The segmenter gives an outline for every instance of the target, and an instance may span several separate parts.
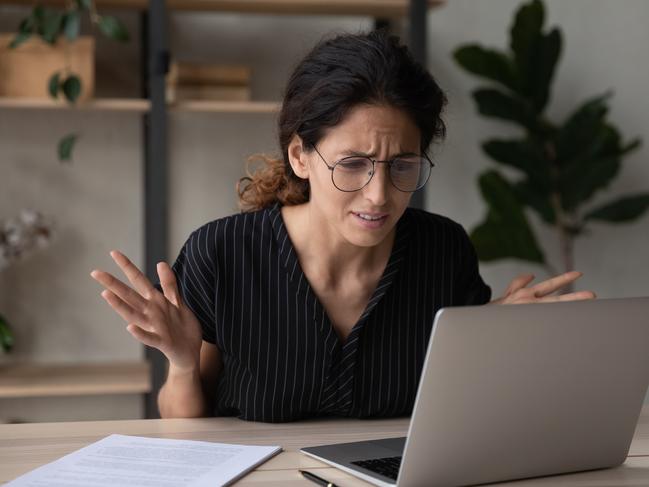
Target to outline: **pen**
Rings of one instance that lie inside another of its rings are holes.
[[[300,473],[306,478],[314,482],[319,485],[321,485],[327,487],[338,487],[333,483],[328,481],[312,473],[307,471],[299,470]]]

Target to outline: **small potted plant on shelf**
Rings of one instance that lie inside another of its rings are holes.
[[[11,265],[23,260],[36,250],[48,246],[52,239],[53,234],[52,230],[53,224],[39,212],[24,208],[17,217],[4,221],[0,221],[0,271],[7,268]],[[8,353],[12,350],[14,343],[14,337],[12,329],[7,319],[0,313],[0,348],[4,353]]]
[[[108,38],[121,42],[127,42],[130,34],[120,20],[113,16],[103,15],[99,13],[93,0],[67,0],[65,10],[48,9],[37,3],[29,15],[20,22],[17,34],[10,36],[0,36],[0,53],[5,50],[5,67],[0,62],[0,71],[4,71],[3,79],[0,83],[0,94],[4,86],[6,92],[2,96],[31,96],[32,84],[38,81],[37,96],[49,96],[55,100],[62,99],[70,105],[92,97],[94,84],[94,38],[90,36],[80,36],[82,18],[89,18],[91,25]],[[58,146],[58,157],[61,162],[70,161],[78,134],[71,133],[60,139]],[[43,70],[52,71],[41,77]]]

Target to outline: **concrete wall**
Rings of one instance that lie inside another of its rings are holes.
[[[121,321],[99,296],[100,288],[87,274],[94,267],[118,272],[107,253],[112,247],[122,250],[138,264],[142,264],[142,131],[140,115],[99,112],[20,111],[0,109],[0,219],[15,215],[22,206],[42,210],[57,220],[57,239],[50,248],[0,275],[0,309],[16,324],[18,345],[12,359],[48,362],[131,360],[142,357],[142,348],[127,334]],[[448,5],[429,14],[429,68],[448,93],[448,141],[435,151],[437,166],[427,189],[428,209],[450,216],[470,228],[480,220],[485,209],[476,189],[476,175],[490,164],[479,149],[479,142],[490,136],[514,133],[508,126],[478,117],[468,93],[479,82],[461,71],[450,59],[452,49],[471,40],[503,48],[512,13],[518,2],[509,0],[451,0]],[[566,46],[553,92],[550,115],[561,120],[580,100],[610,88],[616,89],[611,116],[627,137],[638,135],[649,141],[649,114],[644,106],[644,87],[649,85],[649,68],[643,46],[649,45],[649,32],[641,19],[649,18],[649,3],[639,0],[611,3],[603,0],[549,0],[549,23],[562,25]],[[174,259],[188,234],[203,222],[237,211],[234,183],[242,174],[246,157],[256,152],[276,152],[274,115],[183,114],[170,115],[171,195],[170,262]],[[372,25],[366,18],[248,16],[182,13],[171,17],[172,51],[179,59],[250,64],[253,69],[253,98],[276,99],[292,66],[321,35],[332,30],[357,30]],[[582,285],[605,297],[649,294],[649,283],[644,275],[649,266],[649,257],[644,250],[649,220],[647,216],[635,224],[617,227],[599,226],[577,245],[577,267],[585,272]],[[0,400],[0,419],[45,420],[128,418],[142,415],[139,397],[101,398],[42,400]],[[109,42],[98,43],[98,95],[138,96],[137,20],[133,14],[123,14],[136,42],[120,48]],[[627,159],[622,175],[601,198],[649,188],[648,152],[645,148]],[[499,294],[515,274],[532,268],[524,263],[508,262],[481,266],[484,277]],[[55,141],[70,129],[82,131],[73,166],[62,166],[55,161]],[[0,30],[12,30],[24,11],[0,6]],[[553,233],[543,229],[539,235],[551,256],[556,256]]]

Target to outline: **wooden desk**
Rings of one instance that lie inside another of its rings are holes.
[[[268,445],[279,444],[285,450],[237,483],[242,486],[311,486],[316,485],[300,477],[296,469],[313,469],[323,477],[345,487],[364,486],[368,484],[299,453],[299,447],[321,444],[406,435],[408,419],[366,420],[330,419],[278,424],[245,422],[232,418],[202,418],[198,419],[178,419],[19,424],[0,425],[0,482],[4,483],[28,471],[58,458],[112,433],[116,433],[155,437]],[[624,465],[619,468],[506,483],[506,487],[533,486],[634,486],[649,485],[649,406],[643,410],[628,458]]]

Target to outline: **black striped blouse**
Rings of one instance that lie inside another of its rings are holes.
[[[411,413],[435,313],[440,307],[488,303],[492,292],[480,277],[475,252],[466,233],[460,225],[445,217],[408,208],[397,224],[395,241],[385,270],[367,306],[345,342],[341,343],[327,315],[304,274],[282,218],[279,204],[263,210],[234,215],[212,221],[200,227],[189,236],[173,266],[184,301],[195,314],[202,327],[204,340],[216,344],[221,352],[224,366],[214,386],[214,415],[234,415],[247,420],[278,422],[325,415],[372,417],[407,415]]]

